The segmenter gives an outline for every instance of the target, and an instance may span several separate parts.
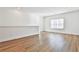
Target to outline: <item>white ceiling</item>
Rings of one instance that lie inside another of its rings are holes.
[[[28,7],[26,8],[22,8],[23,11],[31,12],[38,13],[50,13],[64,11],[62,12],[67,11],[79,10],[79,8],[75,7]],[[21,9],[21,8],[20,7],[20,9]]]
[[[23,12],[32,13],[36,13],[42,15],[49,15],[62,13],[73,11],[79,10],[79,7],[3,7],[5,8],[0,8],[0,10],[18,10]]]
[[[30,7],[26,8],[19,8],[24,11],[33,13],[37,13],[43,16],[56,15],[54,14],[66,13],[67,12],[79,10],[79,7]]]

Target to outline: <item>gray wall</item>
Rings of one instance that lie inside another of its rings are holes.
[[[43,28],[44,31],[55,32],[63,33],[74,34],[79,35],[79,11],[72,11],[74,12],[60,14],[48,16],[44,17],[44,21]],[[65,28],[62,30],[55,30],[50,28],[50,20],[55,18],[64,18],[65,20],[65,25],[64,23]]]

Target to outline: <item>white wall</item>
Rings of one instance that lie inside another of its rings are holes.
[[[14,39],[27,36],[32,35],[39,34],[39,16],[35,14],[26,12],[13,10],[14,9],[8,10],[6,8],[6,11],[3,7],[2,10],[0,7],[0,42]]]
[[[0,7],[0,26],[39,26],[39,20],[36,19],[38,19],[38,15],[31,13],[26,12],[22,10],[13,9],[9,9],[5,8],[6,9],[2,8],[2,10]]]
[[[44,31],[55,32],[66,33],[70,34],[74,34],[79,35],[79,11],[73,11],[75,12],[66,13],[54,15],[44,17],[44,23],[43,21],[44,25],[43,23],[44,27],[43,25],[44,29],[43,28]],[[64,24],[65,28],[62,30],[55,30],[50,28],[50,20],[54,18],[64,18],[65,20],[65,26]]]
[[[40,32],[43,31],[43,23],[44,19],[43,21],[43,16],[40,16],[39,20],[40,18],[40,21],[39,24],[40,22],[39,29]]]

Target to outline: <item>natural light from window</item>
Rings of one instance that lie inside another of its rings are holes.
[[[64,19],[60,18],[61,19],[52,19],[51,22],[51,28],[54,29],[63,29],[64,27]]]

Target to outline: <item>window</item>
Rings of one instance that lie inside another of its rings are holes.
[[[51,28],[54,29],[63,29],[64,27],[64,19],[52,19],[51,22]]]

